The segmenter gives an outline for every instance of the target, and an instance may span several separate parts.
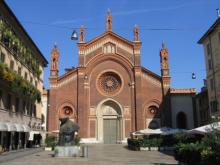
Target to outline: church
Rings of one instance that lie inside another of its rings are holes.
[[[112,31],[112,16],[109,11],[106,18],[106,31],[102,34],[91,40],[86,43],[84,34],[85,30],[82,25],[80,28],[78,47],[78,61],[79,63],[77,67],[66,70],[66,73],[60,76],[58,74],[59,56],[59,52],[56,46],[51,50],[50,69],[50,75],[49,79],[50,83],[49,96],[48,125],[48,131],[53,131],[59,129],[59,118],[67,117],[79,124],[80,128],[79,133],[80,137],[89,141],[100,143],[120,143],[130,136],[130,132],[147,128],[155,129],[163,126],[172,127],[183,127],[188,128],[193,127],[193,106],[185,108],[187,112],[182,108],[181,113],[178,120],[178,113],[174,114],[175,110],[179,104],[183,105],[188,103],[193,104],[192,97],[195,93],[194,89],[170,89],[169,59],[168,50],[163,44],[160,51],[161,76],[156,74],[141,65],[141,48],[142,44],[139,38],[139,30],[135,24],[133,31],[133,41],[130,41],[120,36]],[[184,97],[181,102],[182,95]],[[190,96],[188,100],[187,96]]]

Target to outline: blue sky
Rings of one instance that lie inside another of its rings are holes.
[[[162,41],[164,41],[169,50],[169,57],[171,80],[171,86],[177,88],[185,88],[194,87],[199,91],[203,84],[203,79],[206,77],[203,46],[196,43],[200,38],[213,23],[217,19],[216,8],[220,8],[219,0],[128,0],[114,0],[108,1],[102,0],[64,0],[66,1],[58,0],[6,0],[7,3],[48,61],[50,60],[50,52],[55,42],[57,43],[60,53],[60,75],[64,73],[63,69],[78,65],[78,58],[76,41],[71,41],[70,37],[73,30],[79,30],[80,25],[84,25],[86,29],[86,42],[105,32],[105,18],[108,8],[111,10],[113,18],[113,31],[130,40],[133,40],[133,28],[136,23],[139,28],[140,40],[142,41],[141,58],[142,67],[143,66],[160,75],[160,66],[159,51]],[[48,88],[49,66],[45,70],[45,87]],[[191,79],[192,72],[195,72],[197,79]]]

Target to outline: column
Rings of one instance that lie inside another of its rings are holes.
[[[9,146],[9,151],[13,150],[12,149],[12,132],[9,132],[10,137],[9,138],[10,143]]]
[[[1,137],[1,141],[0,145],[3,146],[3,131],[1,131],[1,135],[0,139]]]
[[[25,131],[24,136],[24,149],[26,149],[27,139],[27,133]]]
[[[20,149],[21,147],[21,132],[18,132],[18,144],[17,149]]]
[[[141,67],[138,67],[138,66],[134,68],[135,74],[135,100],[136,116],[136,129],[139,130],[143,129],[144,127],[143,115],[142,102],[142,97],[141,93],[142,95],[141,82]]]
[[[131,98],[131,131],[136,131],[136,112],[135,99],[136,101],[135,94],[135,84],[133,80],[130,84]]]

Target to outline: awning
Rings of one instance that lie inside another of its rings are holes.
[[[8,127],[7,127],[6,123],[4,123],[0,122],[0,131],[7,131]]]
[[[26,125],[22,124],[10,123],[6,123],[0,122],[0,131],[16,132],[30,132],[30,127]]]
[[[30,127],[26,125],[22,125],[22,126],[24,130],[24,132],[30,132],[31,131]]]
[[[16,125],[12,123],[6,123],[7,127],[7,131],[11,132],[16,131],[17,131]]]
[[[24,132],[24,129],[22,125],[20,124],[15,124],[16,128],[16,131],[19,132]]]
[[[29,139],[27,140],[33,141],[34,137],[34,134],[40,134],[40,132],[38,131],[30,131]]]

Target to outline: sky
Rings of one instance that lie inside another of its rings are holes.
[[[50,61],[50,52],[56,42],[60,53],[59,75],[63,74],[65,68],[69,68],[78,65],[78,56],[77,41],[72,41],[70,38],[73,30],[79,31],[80,24],[86,28],[85,36],[85,40],[89,41],[106,31],[105,30],[105,19],[108,9],[111,10],[113,22],[113,31],[123,37],[129,40],[133,41],[133,28],[136,23],[139,28],[139,37],[142,43],[141,54],[141,65],[155,73],[160,75],[160,61],[159,52],[162,42],[164,42],[169,51],[169,60],[171,83],[171,88],[196,88],[198,93],[203,85],[203,80],[206,76],[206,70],[205,66],[203,46],[197,43],[197,42],[208,29],[213,24],[217,18],[216,9],[220,8],[220,4],[219,0],[132,0],[113,0],[109,1],[105,0],[38,0],[5,0],[25,29],[41,51],[47,60]],[[44,86],[48,89],[49,67],[45,68]],[[196,75],[196,79],[191,79],[193,71]]]

